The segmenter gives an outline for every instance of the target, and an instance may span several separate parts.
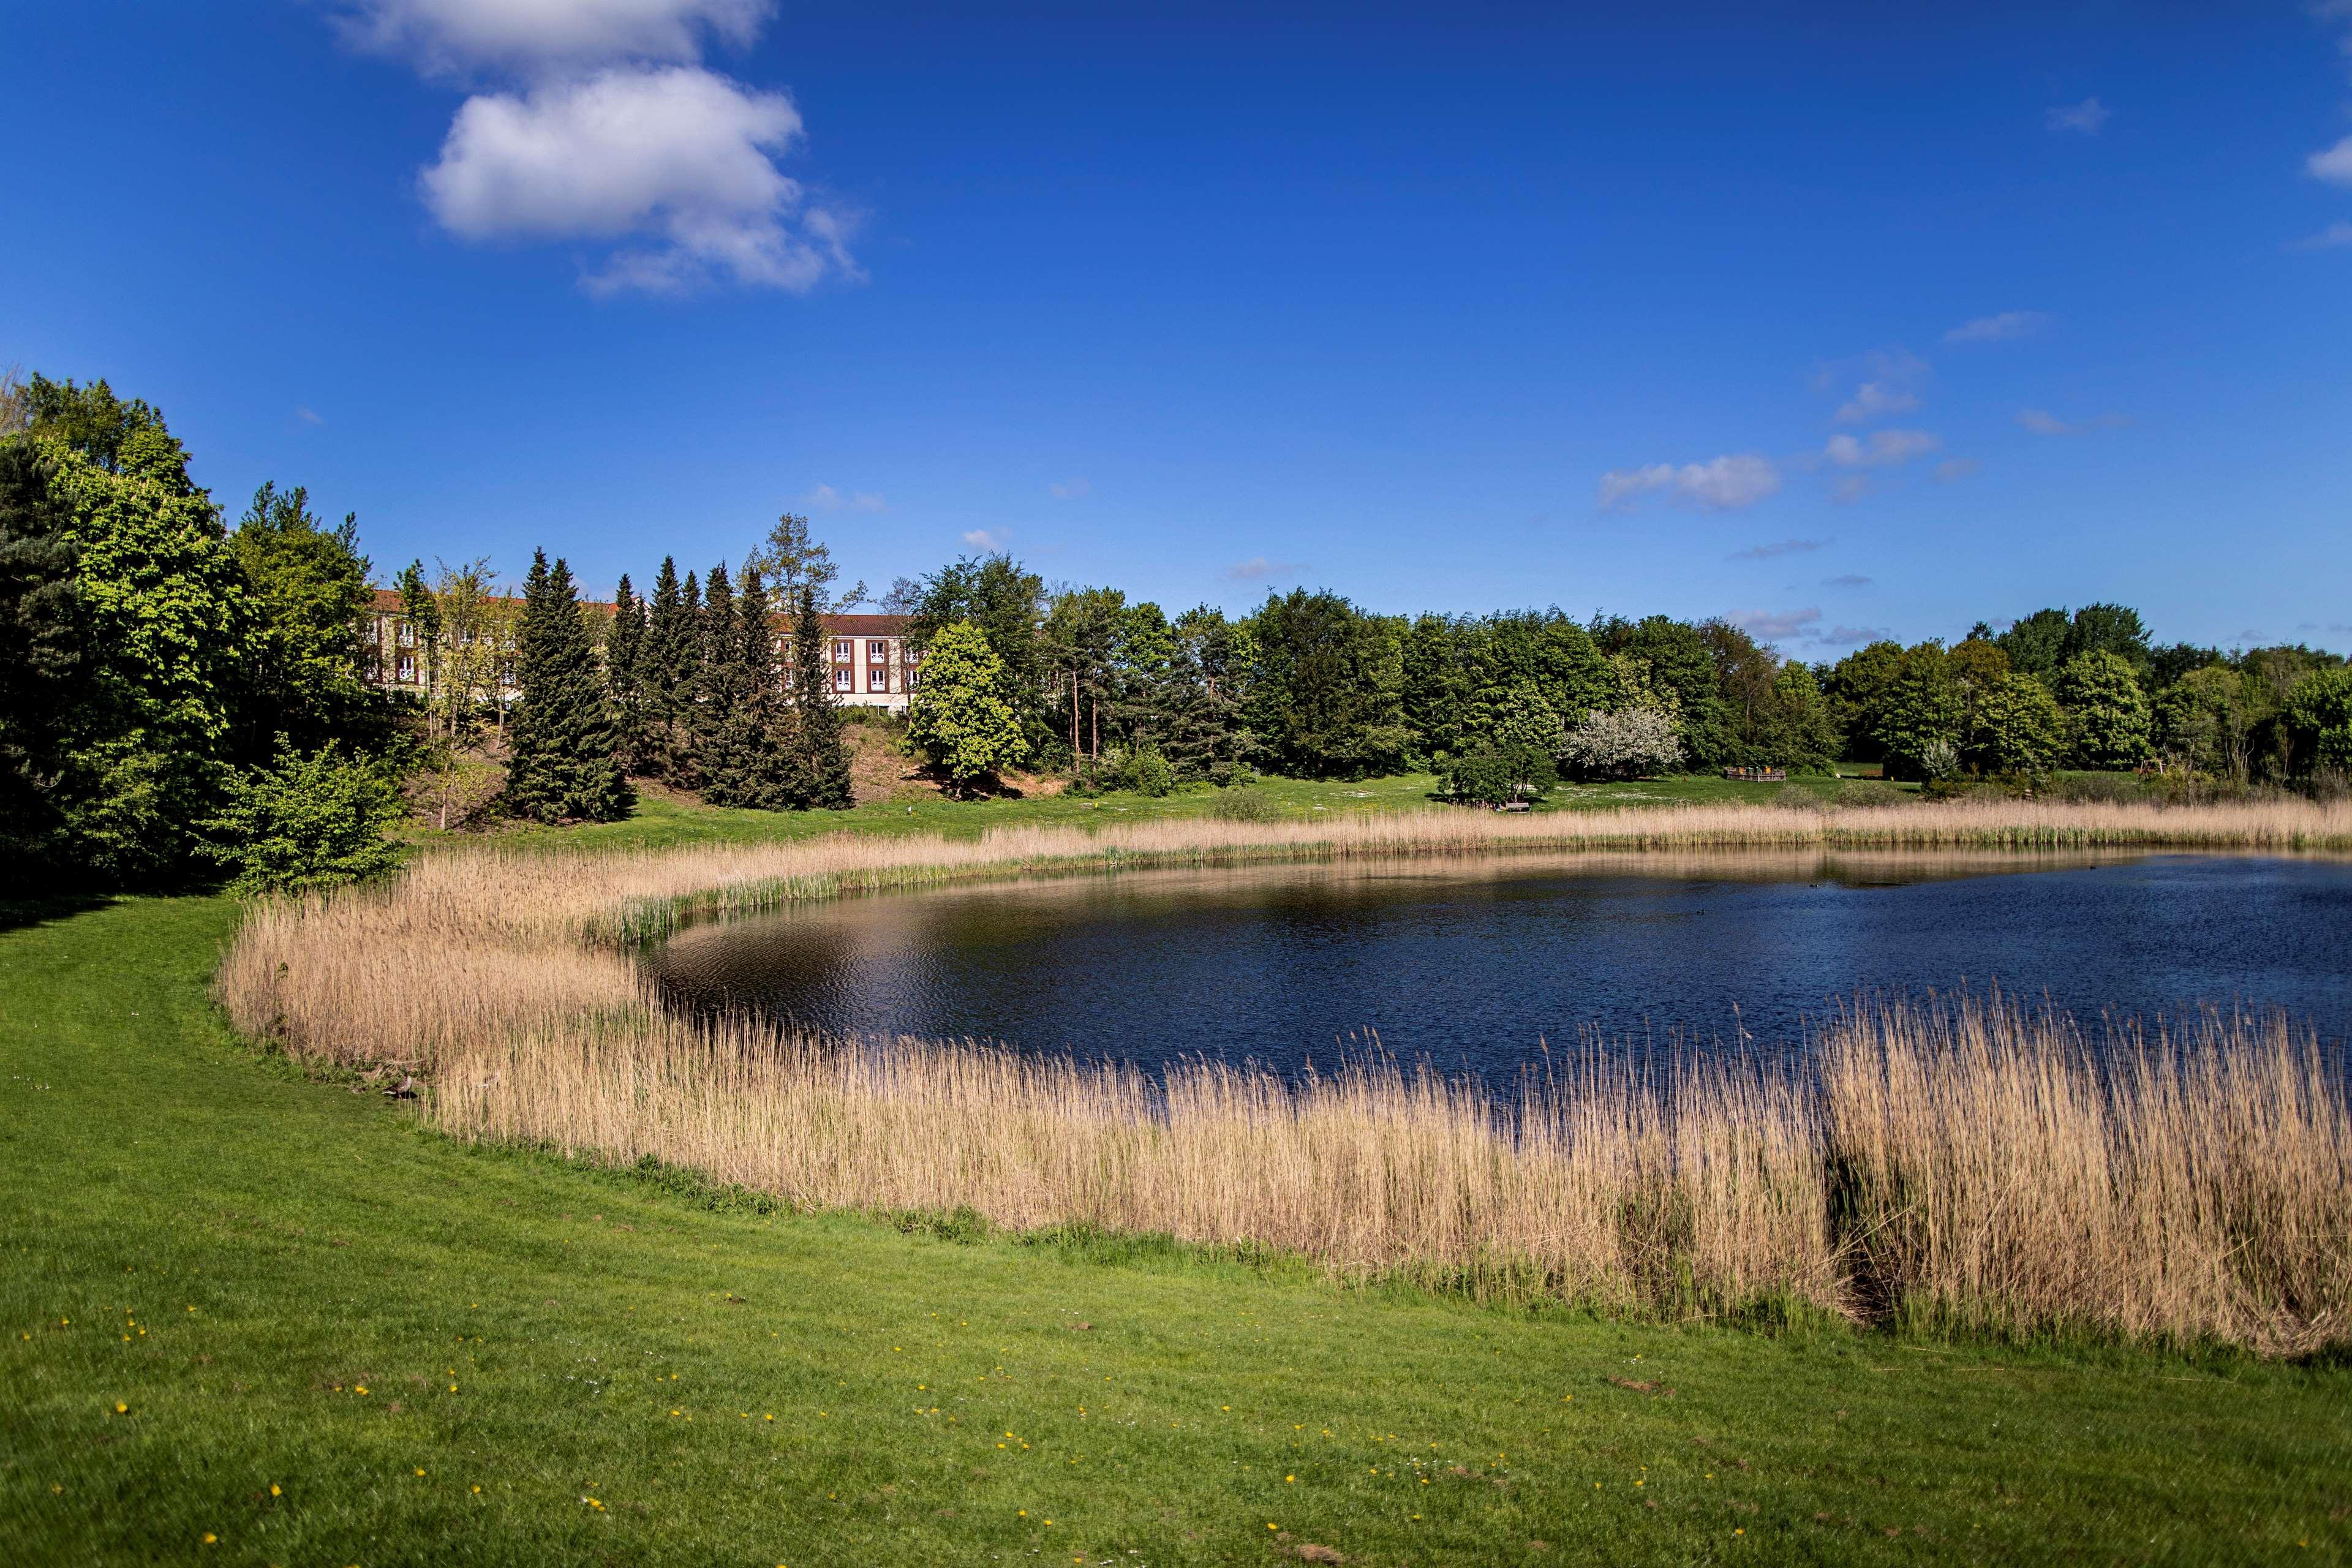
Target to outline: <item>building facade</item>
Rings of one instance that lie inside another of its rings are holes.
[[[904,712],[919,683],[919,658],[906,643],[911,616],[847,613],[824,616],[828,645],[824,657],[835,699],[841,704]],[[376,589],[372,611],[362,627],[362,670],[368,681],[383,689],[424,696],[435,663],[395,591]],[[520,622],[521,599],[512,596],[489,601],[483,629],[455,632],[443,628],[444,668],[454,638],[463,638],[469,652],[477,637],[490,643],[499,701],[510,701],[516,696],[514,632]],[[794,679],[791,616],[780,614],[772,617],[777,652],[787,689]],[[583,602],[600,644],[615,611],[610,602]]]

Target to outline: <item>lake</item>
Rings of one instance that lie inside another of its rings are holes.
[[[835,1034],[977,1039],[1156,1066],[1187,1055],[1255,1060],[1289,1075],[1371,1035],[1395,1055],[1507,1077],[1540,1050],[1593,1031],[1611,1040],[1717,1047],[1748,1035],[1767,1050],[1788,1047],[1842,995],[1992,987],[2095,1018],[2105,1009],[2152,1018],[2203,1005],[2280,1007],[2314,1025],[2340,1058],[2352,1021],[2352,860],[2215,856],[2086,854],[2056,856],[1731,852],[1699,855],[1519,857],[1149,872],[851,898],[685,931],[646,961],[668,999],[690,1009],[737,1005]]]

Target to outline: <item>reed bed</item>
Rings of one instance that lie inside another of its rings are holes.
[[[1549,1071],[1499,1089],[1368,1057],[1298,1084],[1213,1062],[1160,1075],[941,1043],[830,1041],[747,1018],[688,1021],[658,1005],[625,950],[692,919],[866,889],[1147,866],[1591,848],[2170,847],[2299,849],[2352,845],[2352,808],[2301,805],[2182,808],[1963,804],[1848,813],[1727,807],[1519,819],[1454,812],[1276,825],[1161,822],[1107,831],[1005,829],[978,839],[833,837],[784,845],[566,858],[498,850],[425,861],[388,888],[257,908],[223,963],[217,992],[238,1026],[309,1061],[404,1065],[428,1078],[425,1116],[457,1137],[537,1143],[627,1163],[650,1155],[813,1208],[971,1209],[1012,1228],[1076,1223],[1204,1243],[1293,1248],[1349,1279],[1386,1277],[1669,1317],[1813,1310],[2024,1334],[2060,1330],[2295,1353],[2352,1338],[2352,1131],[2341,1074],[2285,1019],[2212,1016],[2152,1033],[2027,1011],[1995,997],[1857,1003],[1828,1020],[1793,1072],[1731,1058],[1644,1065],[1589,1042]]]

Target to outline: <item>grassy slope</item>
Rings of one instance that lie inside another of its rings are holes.
[[[1119,792],[1089,801],[1063,795],[956,803],[929,794],[837,813],[780,813],[709,808],[671,796],[649,796],[629,820],[613,824],[512,834],[509,842],[546,841],[551,847],[667,847],[698,842],[786,838],[832,831],[975,833],[996,825],[1077,826],[1213,814],[1223,793],[1202,786],[1158,799]],[[1824,800],[1864,801],[1899,798],[1916,788],[1871,781],[1801,778],[1790,785],[1738,783],[1696,776],[1607,784],[1563,786],[1541,804],[1542,810],[1586,810],[1679,803],[1771,802],[1790,786]],[[1409,774],[1357,782],[1325,782],[1268,778],[1256,786],[1283,816],[1307,818],[1328,813],[1428,809],[1439,780],[1432,774]],[[421,842],[449,842],[446,837],[425,833]]]
[[[0,1211],[0,1507],[13,1562],[826,1563],[992,1561],[1264,1563],[1306,1542],[1336,1546],[1354,1563],[1801,1562],[2323,1560],[2352,1554],[2352,1373],[2095,1352],[2021,1352],[1830,1331],[1774,1337],[1530,1316],[1405,1295],[1345,1293],[1280,1263],[1258,1269],[1150,1247],[960,1245],[856,1219],[728,1213],[647,1181],[457,1147],[417,1130],[398,1105],[299,1078],[225,1037],[203,983],[235,912],[221,900],[131,900],[0,932],[0,1167],[9,1201]]]

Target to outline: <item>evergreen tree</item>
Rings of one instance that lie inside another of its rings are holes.
[[[793,714],[792,741],[795,755],[792,772],[801,805],[827,809],[845,809],[852,805],[850,757],[844,740],[841,714],[830,685],[825,629],[817,609],[815,588],[803,583],[794,607],[792,644],[793,666],[792,686]]]
[[[715,721],[705,759],[704,800],[712,805],[773,810],[786,809],[796,802],[769,603],[758,564],[745,566],[740,593],[735,594],[722,627],[711,605],[705,610],[712,617],[714,689],[722,694],[724,712]],[[713,571],[713,605],[727,584],[722,567]]]
[[[649,750],[649,771],[673,784],[691,787],[691,721],[700,666],[698,584],[691,573],[681,588],[672,558],[666,556],[657,574],[640,663]]]
[[[654,772],[654,749],[646,673],[648,637],[646,607],[634,592],[629,577],[624,573],[616,587],[614,615],[605,644],[605,675],[614,710],[617,754],[625,773],[645,774]]]
[[[423,577],[420,559],[414,559],[400,574],[396,583],[404,614],[415,637],[424,684],[429,734],[433,729],[435,710],[434,700],[439,686],[443,619],[437,596]]]
[[[711,766],[724,742],[740,685],[733,668],[734,595],[730,578],[723,562],[713,568],[702,585],[696,641],[698,650],[693,700],[683,726],[691,757],[683,784],[697,789],[708,788]]]
[[[520,816],[549,823],[572,819],[612,821],[626,815],[634,800],[615,756],[614,727],[609,699],[567,563],[560,557],[551,568],[540,550],[526,581],[523,615],[518,640],[518,682],[521,694],[510,728],[511,752],[506,791],[509,808]]]
[[[61,773],[71,711],[87,666],[88,633],[74,580],[79,551],[68,531],[68,517],[50,485],[52,467],[26,441],[0,440],[0,838],[14,847],[14,854],[40,859],[64,847],[60,836],[65,818],[55,792]]]

